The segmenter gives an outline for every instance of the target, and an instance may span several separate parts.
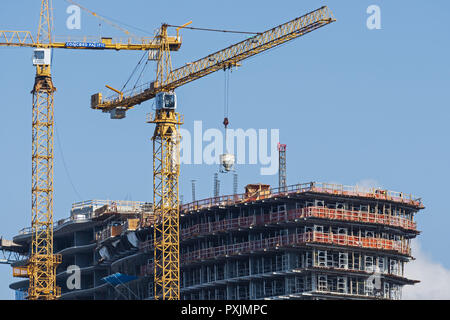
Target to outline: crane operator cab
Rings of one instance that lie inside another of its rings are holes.
[[[32,57],[33,62],[33,66],[42,65],[50,65],[51,63],[51,49],[41,48],[37,49],[35,49],[33,53],[33,59]]]
[[[176,95],[174,92],[161,92],[156,95],[156,110],[175,110],[177,102]]]

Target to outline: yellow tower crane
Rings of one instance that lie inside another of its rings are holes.
[[[34,47],[33,63],[36,67],[35,82],[31,93],[33,97],[32,115],[32,212],[31,235],[31,251],[26,267],[13,268],[13,276],[29,277],[28,299],[35,300],[48,300],[57,299],[60,295],[60,289],[56,284],[56,268],[61,262],[61,256],[53,253],[53,183],[54,143],[54,93],[56,89],[53,83],[51,73],[51,52],[52,48],[73,49],[118,50],[161,50],[161,44],[154,38],[134,38],[122,39],[104,38],[93,40],[85,37],[76,41],[68,37],[65,41],[56,41],[52,36],[53,21],[51,0],[41,0],[41,7],[38,31],[35,39],[29,31],[6,31],[0,30],[0,46],[15,47]],[[178,51],[181,45],[181,38],[178,34],[177,37],[166,37],[164,44],[164,50]]]
[[[101,94],[96,94],[91,97],[91,108],[114,114],[119,110],[125,115],[126,111],[141,103],[156,97],[156,113],[147,121],[156,125],[153,137],[153,193],[155,221],[154,227],[154,299],[180,299],[179,246],[179,192],[178,187],[180,168],[179,159],[180,153],[179,144],[180,140],[179,127],[183,122],[182,116],[176,112],[176,98],[174,90],[183,85],[219,70],[237,66],[240,61],[304,35],[335,21],[330,10],[325,6],[305,15],[254,36],[182,67],[172,70],[169,48],[169,37],[167,31],[169,25],[163,24],[156,39],[160,45],[159,52],[157,56],[157,69],[156,80],[147,85],[143,86],[142,91],[128,95],[122,92],[112,98],[103,100]]]

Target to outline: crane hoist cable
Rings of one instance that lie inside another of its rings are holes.
[[[229,104],[230,86],[230,73],[231,69],[225,69],[224,71],[225,79],[225,83],[224,102],[224,117],[227,118],[229,113]]]
[[[229,109],[230,83],[231,67],[224,69],[225,78],[224,99],[224,118],[223,123],[225,130],[225,150],[228,154],[227,141],[227,133],[229,122]],[[185,25],[181,26],[175,25],[167,25],[167,27],[170,27],[188,29],[198,31],[220,32],[225,33],[230,33],[260,35],[260,32],[252,32],[235,30],[231,30],[215,29],[207,28],[189,27]]]
[[[80,194],[75,186],[75,185],[71,176],[65,159],[61,140],[56,123],[56,120],[54,124],[55,125],[55,129],[57,145],[58,145],[60,154],[61,155],[62,163],[64,167],[66,175],[71,185],[74,192],[80,201],[84,200],[83,199],[83,198]]]
[[[143,55],[141,57],[139,61],[135,67],[127,80],[120,91],[122,91],[122,93],[136,72],[139,66],[142,62],[145,56],[148,54],[146,50]]]
[[[143,74],[146,69],[147,65],[150,60],[146,60],[146,62],[143,67],[131,91],[132,91],[133,94],[134,92],[134,91],[138,85],[140,80],[141,80]]]
[[[231,66],[224,68],[225,82],[224,80],[225,85],[224,92],[224,122],[223,120],[225,136],[224,142],[225,144],[225,152],[219,156],[220,162],[220,167],[219,172],[226,173],[234,170],[235,158],[234,154],[229,153],[228,144],[228,132],[229,118],[230,92],[230,81],[232,70]]]
[[[223,123],[225,127],[225,131],[226,130],[229,123],[228,114],[229,116],[229,101],[230,81],[230,69],[226,69],[225,71],[224,69],[224,119]]]
[[[249,32],[245,31],[229,30],[216,29],[206,28],[191,27],[174,25],[167,25],[167,27],[183,28],[186,29],[202,31],[219,32],[228,33],[247,34],[262,34],[259,32]]]
[[[130,81],[136,73],[138,70],[143,61],[145,56],[147,56],[148,52],[146,50],[135,67],[127,80],[120,91],[123,92]],[[142,75],[143,75],[150,60],[146,60],[146,61],[141,70],[138,77],[137,78],[132,89],[130,89],[132,95],[134,92],[134,91],[138,85],[140,80],[142,79]]]
[[[225,134],[225,153],[228,153],[227,137],[227,133],[229,122],[229,111],[230,91],[230,82],[231,68],[224,69],[224,118],[223,122]]]

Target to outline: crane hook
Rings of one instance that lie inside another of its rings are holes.
[[[225,117],[223,123],[225,127],[226,130],[229,123],[228,117]]]

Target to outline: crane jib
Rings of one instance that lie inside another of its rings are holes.
[[[183,66],[170,72],[166,80],[156,86],[152,83],[141,86],[139,89],[133,89],[128,96],[126,91],[121,97],[116,95],[103,100],[101,94],[96,94],[91,97],[91,108],[96,109],[100,109],[104,112],[109,112],[115,108],[119,108],[123,110],[130,109],[134,106],[151,99],[160,91],[171,91],[181,86],[217,71],[238,65],[239,62],[265,51],[302,36],[331,23],[335,21],[332,12],[328,7],[324,6],[316,10],[235,44],[217,52]]]

